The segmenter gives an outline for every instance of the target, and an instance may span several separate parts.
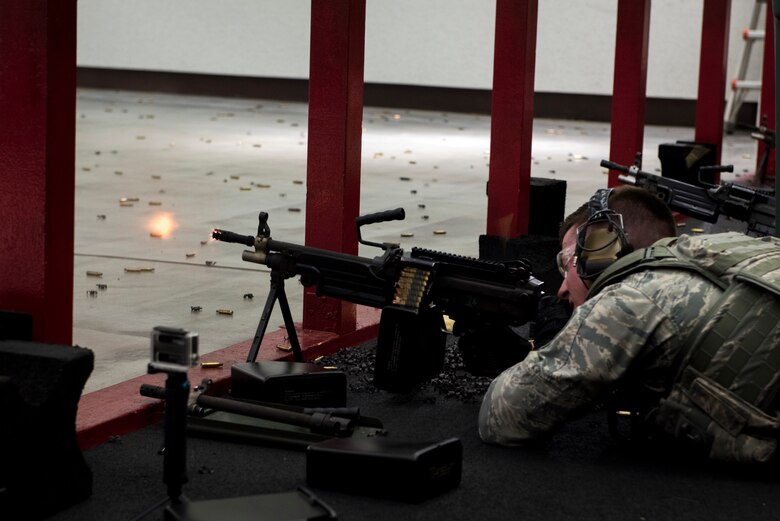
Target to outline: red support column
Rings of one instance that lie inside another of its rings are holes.
[[[75,120],[76,42],[76,0],[0,0],[0,170],[1,187],[0,193],[0,236],[0,309],[30,313],[33,318],[33,338],[37,341],[68,344],[72,343],[75,166]]]
[[[776,132],[775,101],[775,66],[774,19],[771,2],[767,2],[761,85],[761,94],[758,107],[759,125],[765,125],[770,130]],[[769,147],[769,154],[765,161],[766,169],[760,181],[765,182],[774,179],[776,170],[775,161],[775,148],[767,146],[765,142],[758,140],[757,149],[757,157],[756,176],[760,175],[761,160]]]
[[[531,151],[533,128],[533,104],[538,0],[497,0],[491,119],[491,136],[487,220],[487,234],[508,238],[528,233],[531,166]]]
[[[357,239],[354,221],[359,214],[361,145],[362,135],[364,48],[365,26],[365,0],[311,0],[311,19],[307,180],[306,225],[305,243],[310,246],[353,254],[357,254]],[[304,294],[303,328],[335,332],[340,334],[355,330],[355,305],[338,300],[315,296],[313,291],[307,289]]]
[[[618,164],[627,165],[633,164],[636,154],[643,151],[643,142],[650,13],[650,0],[619,0],[618,5],[611,121],[610,160]],[[608,179],[608,187],[613,187],[619,184],[618,178],[619,172],[611,169]]]
[[[704,0],[700,57],[698,93],[695,123],[695,141],[716,145],[716,164],[720,163],[724,123],[725,99],[727,80],[728,36],[731,0]]]

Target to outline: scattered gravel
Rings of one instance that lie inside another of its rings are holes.
[[[457,337],[450,336],[446,345],[444,367],[439,376],[419,385],[419,390],[431,390],[437,395],[470,403],[480,401],[493,378],[482,376],[474,376],[466,370],[457,345]],[[348,392],[371,393],[382,392],[373,385],[373,377],[375,358],[375,340],[353,347],[344,349],[332,355],[323,357],[315,362],[320,366],[334,366],[348,375]]]

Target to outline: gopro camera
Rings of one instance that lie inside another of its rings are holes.
[[[199,357],[198,352],[198,335],[184,329],[158,326],[153,329],[151,337],[151,365],[161,370],[178,368],[184,370],[195,365]]]

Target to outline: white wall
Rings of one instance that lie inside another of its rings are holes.
[[[302,79],[308,77],[310,1],[300,0],[79,0],[78,43],[79,66]],[[365,82],[487,89],[491,89],[495,2],[491,0],[367,0]],[[612,86],[617,0],[539,0],[535,87],[537,91],[594,94],[611,94]],[[703,0],[656,0],[652,1],[647,93],[649,97],[696,99]],[[729,78],[735,76],[743,45],[741,30],[748,25],[755,0],[732,0],[729,70]],[[761,49],[758,45],[751,61],[751,79],[759,78]]]

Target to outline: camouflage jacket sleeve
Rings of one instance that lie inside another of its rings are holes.
[[[605,396],[647,346],[663,344],[672,341],[679,332],[679,326],[670,316],[671,309],[650,298],[635,285],[626,284],[627,280],[622,283],[611,286],[579,307],[565,327],[546,345],[536,351],[532,351],[524,361],[506,370],[492,382],[484,398],[479,415],[479,434],[485,442],[507,445],[515,445],[527,441],[546,437],[575,412]]]

